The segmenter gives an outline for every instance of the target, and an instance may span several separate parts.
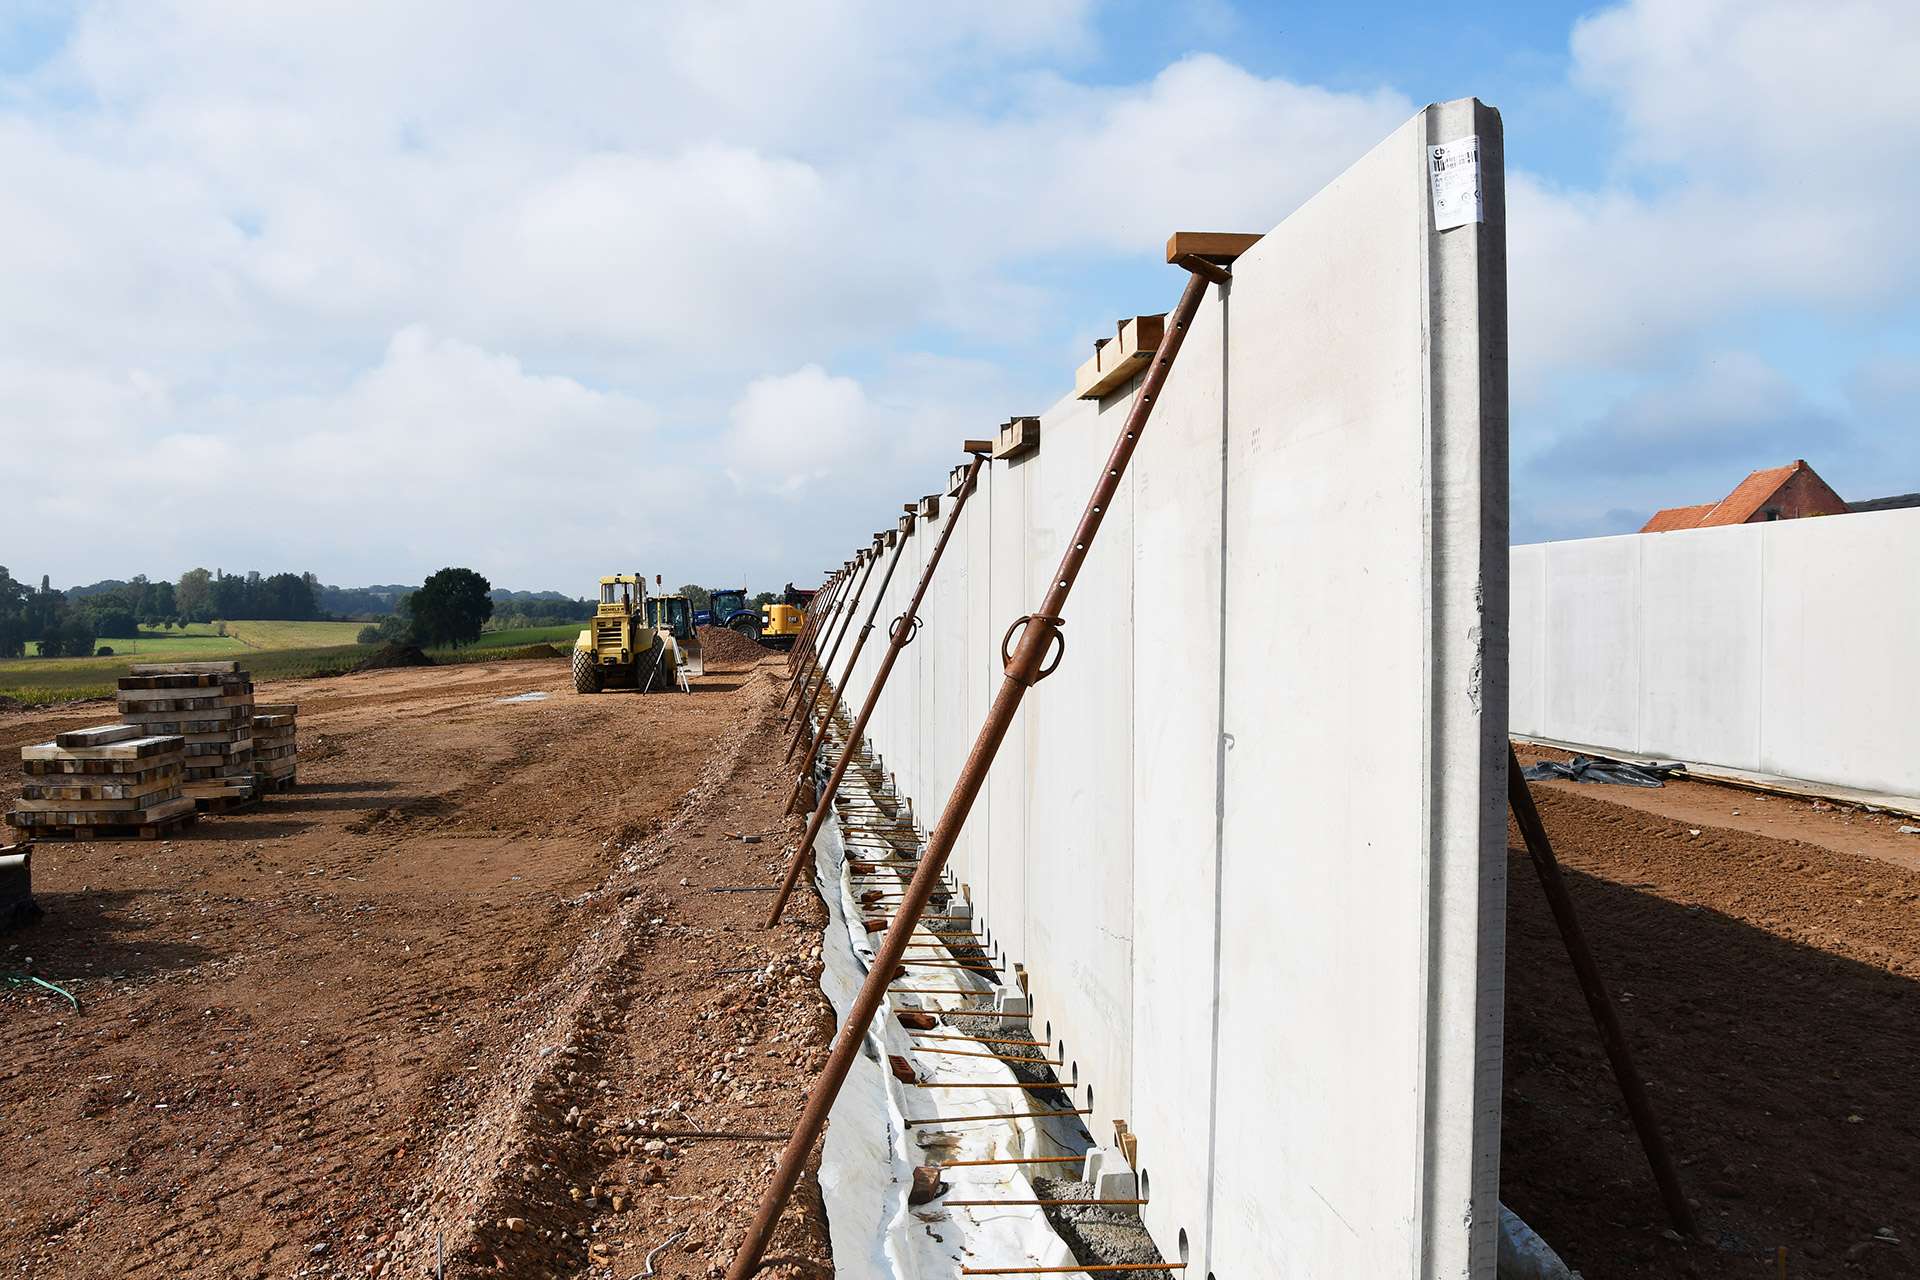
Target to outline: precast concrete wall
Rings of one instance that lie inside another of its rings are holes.
[[[1237,260],[1230,285],[1210,291],[1072,593],[1059,669],[1027,695],[950,861],[1000,962],[1030,984],[1037,1034],[1058,1050],[1103,1143],[1122,1120],[1138,1138],[1146,1222],[1163,1250],[1196,1277],[1492,1277],[1496,1220],[1505,843],[1506,405],[1503,181],[1499,117],[1472,100],[1426,108]],[[958,519],[912,643],[888,683],[868,735],[926,830],[936,821],[1001,680],[1000,640],[1010,622],[1038,606],[1132,405],[1137,383],[1100,402],[1065,398],[1043,414],[1038,451],[988,465],[963,512],[917,521],[880,618],[900,615],[941,529]],[[1485,221],[1435,230],[1428,147],[1479,137]],[[885,651],[877,636],[841,692],[857,708]]]
[[[1920,796],[1920,683],[1911,672],[1920,643],[1920,596],[1911,590],[1920,556],[1920,510],[1901,510],[1519,546],[1512,549],[1512,729],[1522,735],[1907,796]]]

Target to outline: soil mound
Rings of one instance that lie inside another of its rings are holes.
[[[723,627],[701,626],[699,632],[705,661],[713,662],[752,663],[766,657],[770,651],[743,634]]]
[[[430,666],[435,664],[419,647],[412,645],[388,644],[353,666],[351,670],[355,672]]]

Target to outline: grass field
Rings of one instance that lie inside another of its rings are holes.
[[[257,680],[284,679],[347,670],[368,656],[369,648],[354,643],[362,622],[241,621],[226,623],[227,636],[216,635],[211,624],[194,624],[182,631],[144,632],[135,640],[106,640],[117,652],[108,657],[0,660],[0,697],[31,703],[112,697],[117,682],[135,662],[239,659]],[[581,623],[485,632],[475,644],[459,650],[431,649],[428,654],[438,662],[470,662],[532,656],[518,651],[540,644],[569,649]]]
[[[484,632],[470,649],[514,648],[543,643],[560,648],[570,648],[580,632],[587,625],[584,621],[546,626]]]

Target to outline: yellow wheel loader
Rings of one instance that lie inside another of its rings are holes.
[[[647,595],[643,574],[617,574],[600,579],[600,599],[593,619],[577,638],[572,655],[573,684],[577,693],[594,693],[611,688],[632,688],[642,692],[675,689],[691,693],[689,677],[704,674],[703,656],[690,602],[683,594]]]

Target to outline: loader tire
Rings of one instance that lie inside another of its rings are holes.
[[[576,649],[572,654],[572,674],[574,691],[579,694],[590,694],[599,692],[601,688],[600,672],[592,654],[588,651]]]

